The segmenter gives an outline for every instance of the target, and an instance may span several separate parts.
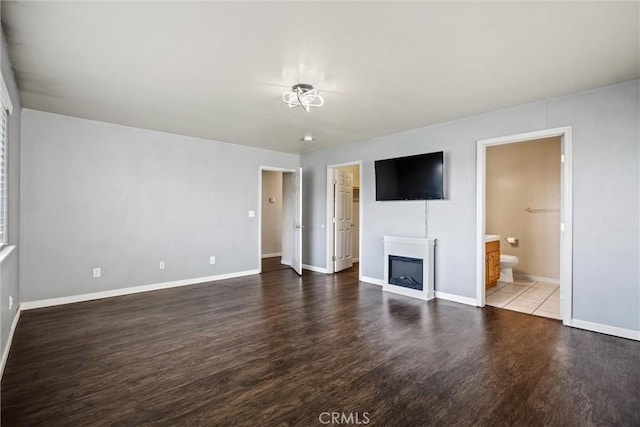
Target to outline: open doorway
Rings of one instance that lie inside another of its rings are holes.
[[[362,208],[360,200],[361,184],[361,161],[327,166],[327,273],[340,273],[359,279],[361,275],[360,265],[361,255],[361,236]]]
[[[561,320],[570,325],[572,285],[571,270],[571,128],[562,128],[478,141],[478,167],[477,306],[489,305]]]
[[[262,170],[261,236],[262,234],[261,244],[261,253],[262,273],[267,272],[290,268],[291,262],[289,254],[288,241],[283,224],[285,219],[283,209],[283,184],[284,172],[276,171]],[[283,241],[285,245],[284,256],[283,258]]]
[[[487,147],[486,156],[486,195],[485,216],[487,259],[485,304],[497,307],[560,320],[560,239],[561,141],[560,136],[542,139]]]
[[[260,196],[259,227],[259,272],[264,273],[291,268],[301,275],[302,271],[302,256],[301,191],[301,170],[291,170],[261,166],[260,170],[259,189]]]

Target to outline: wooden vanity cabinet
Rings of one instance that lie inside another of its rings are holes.
[[[485,243],[485,288],[490,288],[496,285],[501,273],[500,266],[500,241],[493,241]]]

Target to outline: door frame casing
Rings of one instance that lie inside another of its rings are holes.
[[[564,228],[560,234],[560,281],[561,303],[561,316],[564,325],[572,326],[572,300],[573,286],[572,273],[573,233],[572,166],[572,126],[568,126],[481,140],[477,140],[477,174],[476,251],[476,305],[483,308],[485,304],[485,244],[486,224],[486,147],[557,137],[561,137],[561,154],[565,157],[561,166],[561,198],[560,221]]]
[[[262,273],[262,206],[263,172],[265,171],[287,173],[295,173],[297,169],[289,169],[285,168],[259,165],[259,174],[258,199],[258,203],[257,207],[258,215],[258,250],[257,248],[258,256],[258,274]]]
[[[359,269],[358,274],[359,281],[362,277],[362,271],[363,253],[362,249],[363,219],[363,204],[362,199],[363,185],[362,160],[353,161],[335,164],[327,165],[326,180],[326,204],[327,208],[326,215],[326,274],[334,274],[334,264],[332,259],[334,250],[334,238],[335,234],[333,221],[334,209],[334,191],[333,182],[334,170],[351,166],[359,166],[359,179],[358,183],[360,196],[359,207],[358,214],[359,212],[358,249],[359,249],[358,264]]]

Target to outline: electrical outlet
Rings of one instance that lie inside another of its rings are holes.
[[[159,264],[159,268],[160,270],[164,270],[165,268],[165,263],[164,261],[160,261]]]
[[[210,259],[210,264],[212,264],[212,265],[216,263],[216,258],[215,256],[211,256]]]
[[[101,277],[101,268],[93,268],[93,278],[97,278]]]
[[[13,298],[10,294],[9,299],[9,310],[11,310],[13,305]]]

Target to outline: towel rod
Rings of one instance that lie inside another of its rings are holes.
[[[526,207],[525,210],[526,211],[530,213],[535,213],[554,212],[560,212],[560,209],[541,209]]]

